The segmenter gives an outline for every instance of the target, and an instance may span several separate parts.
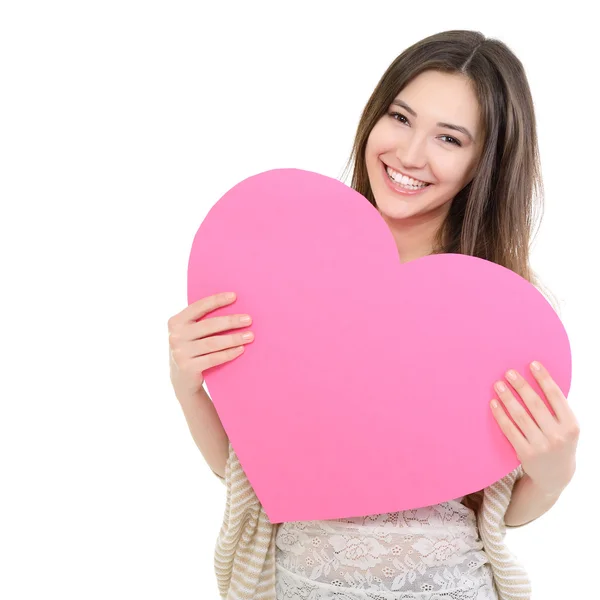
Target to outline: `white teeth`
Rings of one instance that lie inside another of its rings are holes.
[[[392,169],[386,165],[386,171],[390,178],[395,182],[407,188],[416,189],[424,187],[428,185],[427,183],[407,177],[396,172]]]

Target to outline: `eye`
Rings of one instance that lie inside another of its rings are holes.
[[[444,135],[440,137],[442,137],[446,138],[452,141],[450,142],[454,144],[455,144],[459,146],[463,145],[459,142],[459,141],[452,137],[450,136]]]
[[[395,112],[390,112],[389,115],[396,120],[399,120],[394,118],[397,116],[400,117],[406,120],[406,122],[408,122],[407,118],[401,113]],[[399,121],[402,122],[404,121]]]
[[[404,121],[400,120],[401,119],[404,119],[408,124],[408,119],[402,113],[396,112],[390,112],[389,115],[391,117],[395,120],[400,121],[398,122],[404,123]],[[459,141],[452,137],[447,135],[443,135],[440,137],[450,140],[450,142],[446,142],[456,145],[460,147],[462,145]],[[401,118],[399,120],[394,117],[399,117]]]

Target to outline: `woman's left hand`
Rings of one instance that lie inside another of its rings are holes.
[[[496,382],[495,388],[504,407],[496,402],[497,407],[492,400],[492,411],[500,427],[515,449],[524,471],[538,488],[549,495],[560,494],[572,479],[576,464],[575,455],[580,432],[579,424],[567,403],[565,396],[544,367],[534,362],[531,366],[531,371],[555,414],[554,416],[540,397],[520,374],[513,370],[506,372],[507,379],[523,400],[534,419],[527,412],[504,382]],[[507,411],[517,426],[507,417]]]

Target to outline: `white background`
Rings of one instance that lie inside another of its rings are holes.
[[[251,175],[274,168],[296,167],[340,178],[363,107],[385,69],[407,46],[431,34],[450,29],[475,29],[506,42],[525,65],[536,107],[546,195],[546,212],[533,255],[533,266],[558,298],[573,350],[573,382],[569,399],[582,427],[576,476],[555,507],[536,522],[508,532],[507,543],[531,573],[535,600],[591,597],[597,593],[598,516],[593,475],[598,473],[598,299],[598,154],[597,35],[588,4],[574,1],[554,12],[543,3],[418,3],[274,2],[4,2],[0,11],[0,167],[2,292],[2,359],[0,433],[1,478],[0,597],[10,600],[39,598],[88,599],[218,598],[212,556],[225,505],[225,489],[208,468],[192,439],[169,382],[167,319],[186,306],[186,271],[193,236],[210,207],[232,186]]]

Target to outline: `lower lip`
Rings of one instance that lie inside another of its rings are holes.
[[[419,189],[414,190],[410,190],[399,186],[395,184],[389,177],[387,173],[386,166],[382,161],[381,163],[383,171],[383,176],[386,181],[389,188],[395,192],[399,194],[409,196],[416,195],[422,193],[429,188],[431,184]]]

